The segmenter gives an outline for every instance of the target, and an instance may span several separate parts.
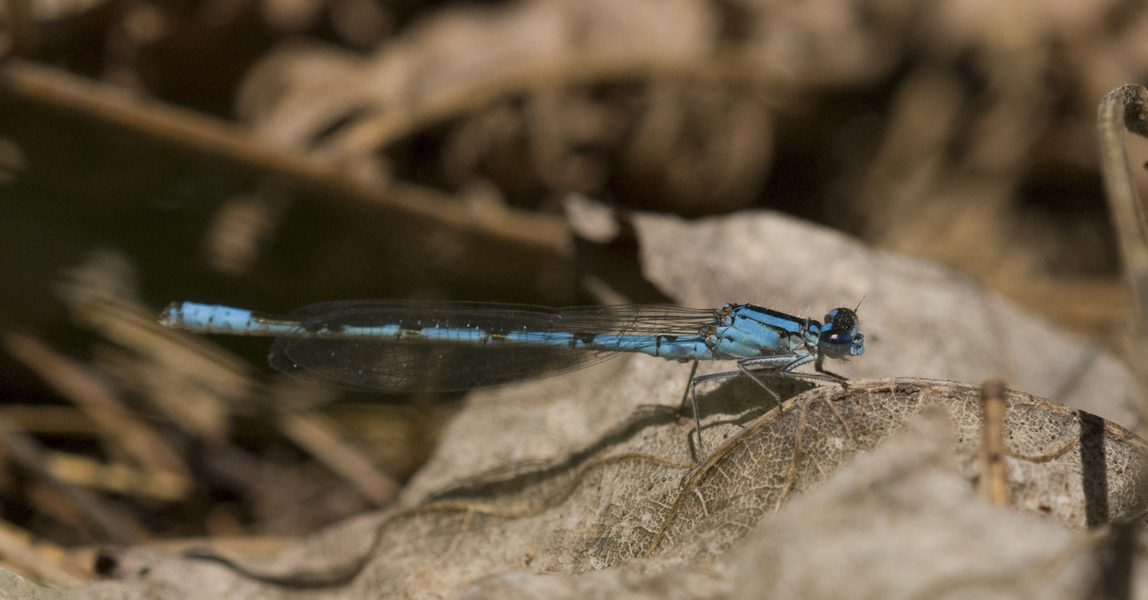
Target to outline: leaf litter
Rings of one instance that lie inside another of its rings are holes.
[[[1132,427],[1141,425],[1127,401],[1140,393],[1130,385],[1126,372],[1108,354],[1054,330],[991,297],[985,297],[979,289],[949,272],[862,250],[860,244],[827,244],[819,232],[789,227],[783,218],[768,226],[770,220],[747,214],[720,221],[710,221],[691,228],[660,219],[664,235],[660,241],[663,251],[649,252],[656,244],[648,235],[644,241],[648,265],[679,261],[687,267],[675,274],[676,285],[660,282],[666,292],[679,301],[694,305],[716,305],[728,301],[782,302],[784,308],[812,316],[829,307],[820,304],[828,298],[843,304],[865,297],[864,316],[873,342],[870,353],[848,368],[851,375],[869,377],[906,374],[976,381],[988,375],[1004,375],[1014,386],[1093,411]],[[382,106],[387,114],[366,112],[367,119],[351,121],[351,126],[333,136],[325,149],[345,152],[369,151],[429,124],[473,108],[474,97],[492,98],[530,88],[522,83],[530,72],[537,76],[555,72],[573,72],[589,82],[611,73],[589,60],[610,40],[628,42],[623,47],[624,76],[651,71],[706,71],[720,60],[697,68],[695,55],[698,51],[675,53],[661,51],[672,46],[710,50],[707,44],[715,40],[724,44],[745,43],[746,49],[758,51],[758,62],[747,61],[748,70],[773,72],[778,65],[801,74],[797,79],[842,84],[872,76],[900,63],[899,45],[914,5],[877,3],[864,12],[851,11],[851,5],[840,5],[834,19],[815,18],[833,4],[815,4],[803,9],[816,14],[805,20],[775,17],[774,7],[746,13],[756,18],[742,20],[743,35],[713,38],[713,31],[669,27],[661,46],[631,35],[636,30],[654,31],[640,25],[649,19],[628,20],[586,15],[611,15],[609,2],[592,11],[577,3],[550,7],[529,3],[520,8],[494,14],[494,18],[476,19],[449,16],[411,34],[380,54],[370,65],[349,59],[330,79],[342,74],[374,73],[366,80],[377,87],[382,101],[357,96],[363,89],[350,85],[325,88],[324,98],[339,101],[325,106],[316,102],[318,95],[299,95],[297,106],[328,112],[277,131],[298,133],[298,137],[282,141],[288,143],[325,129],[359,105]],[[670,413],[653,410],[646,420],[633,418],[643,406],[676,406],[669,388],[681,388],[680,369],[665,369],[666,388],[636,389],[619,402],[622,392],[598,395],[612,398],[613,405],[583,403],[580,415],[575,402],[566,402],[569,411],[524,419],[523,405],[501,410],[506,422],[483,418],[481,406],[498,402],[499,392],[474,394],[474,409],[456,422],[456,431],[469,427],[488,428],[500,439],[482,438],[445,447],[405,495],[406,506],[432,506],[449,513],[444,502],[461,502],[468,506],[464,529],[457,521],[443,521],[457,531],[470,532],[482,518],[523,518],[557,509],[576,497],[579,487],[609,469],[622,468],[610,458],[593,458],[630,440],[632,432],[650,433],[675,422]],[[964,54],[970,47],[987,53],[1000,70],[1038,62],[1026,52],[1016,52],[1016,45],[992,36],[1015,36],[1012,28],[982,26],[993,16],[966,14],[955,34],[939,41],[951,43],[953,54]],[[512,20],[534,19],[543,24],[581,23],[583,32],[594,34],[583,39],[585,46],[574,45],[540,57],[539,45],[497,34],[508,29]],[[707,394],[707,432],[731,441],[741,439],[740,427],[750,422],[751,416],[726,416],[714,406],[722,404],[722,395],[736,395],[737,382]],[[681,426],[656,439],[666,444],[632,457],[636,462],[651,461],[670,470],[691,460]],[[1036,116],[1043,114],[1013,88],[1032,84],[1034,78],[1006,76],[1014,71],[997,70],[995,79],[998,104]],[[902,218],[900,228],[883,237],[905,246],[924,238],[924,243],[933,243],[937,231],[945,227],[921,226],[921,219]],[[1102,10],[1093,10],[1086,19],[1061,12],[1056,20],[1031,21],[1054,31],[1059,28],[1084,33],[1102,29],[1082,26],[1108,14]],[[1025,149],[1024,143],[1001,143],[1018,128],[1000,127],[998,118],[982,129],[990,134],[976,145],[983,149]],[[785,48],[784,41],[793,39],[792,21],[823,25],[814,29],[821,34],[804,33],[812,42]],[[520,399],[533,395],[533,403],[554,405],[554,388],[525,387],[515,389]],[[881,181],[867,182],[868,196],[884,198],[904,187],[905,176],[887,178],[895,185],[893,190],[882,188]],[[371,516],[332,531],[342,532],[347,540],[358,539],[360,554],[369,553],[371,536],[351,535],[352,525],[377,518]],[[681,2],[673,6],[686,15],[682,24],[710,24],[707,20],[694,18],[702,3]],[[517,495],[504,490],[500,493],[517,502],[505,509],[485,504],[503,497],[490,491],[511,484],[522,486]],[[849,27],[851,16],[881,14],[877,22],[896,27]],[[330,561],[314,556],[302,571],[320,572],[323,567],[345,564],[335,552]],[[1089,69],[1081,73],[1090,88],[1107,85],[1099,80],[1114,69]],[[956,2],[942,7],[943,14],[958,16],[983,6]],[[531,475],[548,485],[534,488],[540,496],[529,501],[523,495],[528,486],[521,480]],[[1057,458],[1076,449],[1071,437],[1045,454]],[[969,186],[978,196],[987,191],[1002,197],[1008,186]],[[1107,42],[1073,49],[1111,55],[1111,44]],[[646,363],[639,359],[620,363],[619,372],[647,369]],[[892,201],[886,213],[874,213],[881,217],[914,214]],[[695,260],[726,262],[726,270],[699,268]],[[770,35],[755,29],[770,19],[783,35]],[[1031,37],[1027,43],[1039,42],[1047,33],[1034,28],[1020,30]],[[464,542],[458,534],[451,536],[448,557],[459,551]],[[755,259],[764,257],[783,266],[780,272],[767,270]],[[986,163],[997,165],[1021,161],[994,153]],[[683,229],[714,234],[707,239],[680,237]],[[586,374],[591,388],[601,391],[601,372]],[[768,151],[743,170],[756,173],[768,158]],[[800,289],[802,279],[831,284],[823,288]],[[721,580],[719,576],[703,567],[698,576],[711,583]],[[662,6],[646,3],[633,4],[662,15],[668,11]],[[952,221],[953,213],[933,210],[942,226]],[[1134,38],[1141,27],[1129,26],[1114,34]],[[737,230],[750,234],[749,239],[739,238],[738,244],[725,246]],[[930,119],[936,112],[935,102],[905,102],[910,106],[929,106]],[[469,66],[474,75],[468,77],[448,68],[455,65]],[[965,236],[978,246],[992,249],[983,236]],[[896,272],[910,282],[893,283],[883,275]],[[796,264],[783,257],[787,251],[804,253]],[[660,529],[658,544],[669,543],[671,531]],[[527,551],[526,568],[536,564],[538,553]],[[963,209],[971,204],[960,194],[952,204]],[[681,507],[689,499],[679,494],[669,506]],[[946,191],[951,181],[940,175],[936,186]],[[856,261],[874,263],[874,270],[856,269]],[[985,252],[993,263],[1001,264],[1001,253]],[[814,53],[803,57],[792,53],[797,46]],[[520,47],[508,60],[496,53]],[[154,590],[165,585],[159,576],[150,580]],[[287,119],[299,119],[298,112],[282,111]],[[473,41],[468,44],[456,44],[462,33]],[[660,218],[640,216],[638,222],[652,223]],[[789,492],[779,495],[784,501],[797,485],[795,476]],[[823,247],[836,248],[837,253],[816,253]],[[786,240],[783,247],[765,243],[771,240]],[[621,28],[623,36],[600,35]],[[688,578],[693,571],[685,569],[674,572]],[[418,51],[419,47],[440,48],[440,52]],[[871,218],[882,226],[894,219]],[[495,70],[476,63],[484,62],[503,67]],[[567,389],[569,399],[577,396],[578,390]],[[989,169],[988,178],[997,177],[998,169]],[[626,22],[639,22],[639,28],[625,27]],[[733,3],[721,3],[725,10],[734,10]],[[1072,36],[1073,44],[1084,45],[1081,38]],[[619,578],[616,583],[633,583],[633,579]],[[1104,65],[1117,60],[1111,57],[1098,62]],[[1035,75],[1041,70],[1026,68],[1022,70]],[[339,55],[329,65],[350,57]],[[341,81],[350,82],[363,80],[352,76]],[[1041,128],[1029,126],[1030,137]],[[936,194],[924,192],[919,195],[928,199]],[[284,121],[262,131],[274,131]],[[970,254],[965,246],[956,246],[964,254]],[[264,110],[265,115],[276,115],[275,110]],[[285,106],[292,94],[283,95]],[[824,25],[841,24],[839,30]],[[761,253],[756,257],[747,257],[745,253]],[[801,15],[801,6],[790,9]],[[301,75],[299,82],[315,75]],[[938,143],[937,148],[949,148],[947,144]],[[469,454],[457,453],[464,446]],[[491,52],[476,54],[476,48]],[[1088,144],[1070,144],[1081,149]],[[642,224],[648,233],[656,230]],[[849,38],[850,31],[861,38]],[[561,119],[540,119],[556,123]],[[162,569],[150,569],[153,576]],[[472,56],[474,62],[460,60]],[[332,90],[347,91],[342,96]],[[611,31],[610,25],[623,25]],[[891,28],[899,35],[888,35]],[[473,435],[456,439],[475,439]],[[1048,53],[1053,60],[1059,54]],[[681,533],[672,539],[681,541]]]
[[[468,407],[450,424],[435,455],[405,491],[399,508],[335,526],[272,558],[211,555],[211,560],[166,555],[141,548],[115,554],[121,579],[87,588],[112,597],[126,597],[142,587],[162,586],[174,597],[194,597],[210,591],[234,598],[448,597],[514,582],[558,596],[586,586],[615,585],[614,593],[671,579],[712,592],[737,589],[754,571],[736,566],[758,531],[799,522],[769,517],[793,498],[811,498],[833,476],[850,477],[855,456],[887,457],[879,447],[928,405],[943,404],[952,423],[943,471],[962,506],[983,506],[968,481],[976,478],[980,420],[979,390],[968,384],[905,378],[864,380],[813,389],[762,415],[761,393],[752,383],[736,379],[702,394],[706,442],[725,439],[707,460],[695,467],[691,420],[678,415],[685,368],[647,357],[631,357],[563,377],[472,394]],[[1007,517],[1060,532],[1032,538],[1038,550],[1076,555],[1096,545],[1080,541],[1086,525],[1137,518],[1143,510],[1144,442],[1120,426],[1034,396],[1012,392],[1006,419],[1009,484],[1016,506],[1040,517],[1009,510]],[[748,284],[755,299],[776,284],[768,269],[793,269],[784,252],[770,253],[769,243],[802,238],[810,247],[847,260],[854,242],[782,216],[750,213],[683,226],[666,217],[649,217],[640,225],[650,278],[669,289],[676,280],[659,274],[655,250],[670,239],[702,251],[681,267],[684,296],[723,293],[723,285]],[[856,253],[856,258],[880,268],[850,272],[872,291],[862,311],[864,322],[930,318],[909,313],[883,314],[895,289],[906,303],[916,296],[975,295],[975,286],[943,269],[897,257]],[[913,372],[915,361],[976,373],[959,361],[970,343],[960,336],[986,333],[936,320],[928,324],[953,343],[935,346],[948,360],[894,353],[881,359],[898,332],[876,329],[872,371]],[[988,334],[1054,336],[1061,345],[1028,344],[1033,359],[1013,363],[1023,366],[1093,351],[1086,369],[1108,369],[1109,356],[1018,312],[1008,315],[1013,328]],[[845,276],[792,280],[790,304],[807,296],[838,298],[857,281]],[[738,262],[715,260],[729,255],[719,244],[739,232],[757,241],[757,249]],[[929,495],[904,492],[886,521],[928,510]],[[1128,398],[1130,379],[1107,378],[1110,389],[1087,387],[1078,393]],[[871,483],[837,506],[845,510],[881,488]],[[1005,311],[1007,302],[979,297],[965,306]],[[954,531],[974,553],[985,554],[975,535]],[[887,467],[885,477],[917,478],[911,470]],[[957,575],[939,569],[927,585],[940,585]],[[865,540],[870,549],[886,547],[892,537]],[[868,353],[844,369],[859,369],[870,357]],[[891,499],[879,496],[864,502],[880,504]],[[1075,375],[1069,383],[1091,380]]]
[[[930,470],[943,472],[948,503],[977,505],[976,511],[994,510],[976,496],[967,480],[976,478],[981,424],[979,389],[968,384],[912,379],[880,379],[816,388],[749,422],[700,465],[662,457],[649,435],[635,435],[576,459],[563,469],[543,468],[450,493],[436,499],[333,528],[271,561],[230,558],[227,563],[133,553],[121,557],[121,569],[129,574],[120,585],[163,582],[187,598],[211,589],[235,598],[320,597],[324,598],[445,597],[507,573],[571,574],[615,568],[657,578],[664,569],[718,569],[730,583],[753,575],[752,569],[735,569],[739,551],[728,554],[733,547],[756,542],[756,529],[799,528],[796,521],[768,518],[783,506],[836,476],[855,485],[845,497],[837,490],[811,501],[820,520],[847,519],[834,512],[860,504],[874,509],[870,528],[930,510],[916,490],[900,490],[901,481],[941,476],[914,472],[920,457],[881,455],[892,464],[873,464],[879,448],[929,406],[942,406],[948,433],[927,449]],[[1009,480],[1016,507],[1041,517],[1036,520],[1014,512],[1029,527],[1045,526],[1056,532],[1034,538],[1024,552],[1048,551],[1049,536],[1066,548],[1077,542],[1070,530],[1084,531],[1092,518],[1105,522],[1139,518],[1145,507],[1143,467],[1148,457],[1144,441],[1122,428],[1087,414],[1013,391],[1007,395],[1006,437],[1009,441]],[[868,468],[883,475],[859,490],[848,466],[859,456],[871,455]],[[646,428],[669,429],[682,447],[691,425],[672,420]],[[976,538],[955,531],[944,535],[963,536],[964,550],[978,557],[986,551]],[[878,536],[864,543],[878,548],[889,541]],[[926,578],[920,585],[937,585],[939,580]],[[958,561],[933,555],[927,560]],[[941,579],[954,575],[937,570]]]

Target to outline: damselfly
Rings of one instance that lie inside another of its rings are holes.
[[[840,359],[863,354],[864,346],[855,309],[831,309],[822,322],[748,304],[728,304],[716,310],[654,305],[631,305],[559,308],[489,303],[430,303],[378,300],[315,303],[284,317],[235,308],[186,302],[171,304],[159,317],[163,325],[197,332],[278,337],[269,353],[269,361],[276,369],[306,380],[334,383],[347,388],[390,393],[463,390],[549,376],[582,368],[624,352],[635,352],[682,362],[709,360],[736,360],[737,370],[691,378],[687,388],[695,418],[700,454],[704,455],[696,393],[697,384],[746,374],[779,401],[778,395],[765,384],[760,375],[782,375],[839,382],[845,378],[822,368],[825,357]],[[794,373],[795,368],[813,362],[814,373]]]

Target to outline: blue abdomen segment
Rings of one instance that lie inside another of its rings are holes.
[[[299,327],[300,323],[254,312],[249,310],[217,305],[208,305],[189,302],[171,304],[161,313],[159,321],[165,326],[205,333],[217,333],[247,335],[263,335],[272,336],[289,335]]]
[[[592,338],[587,347],[607,351],[640,353],[681,362],[697,360],[714,360],[714,354],[707,339],[697,336],[685,337],[661,335],[633,336],[599,335]]]

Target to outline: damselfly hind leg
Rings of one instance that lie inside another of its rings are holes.
[[[694,389],[696,372],[698,367],[698,360],[694,360],[691,369],[687,385],[680,406],[684,407],[688,397],[691,402],[692,411],[695,418],[695,430],[697,433],[699,448],[699,454],[704,455],[702,448],[700,420],[700,413]]]
[[[695,419],[695,430],[697,434],[699,455],[703,459],[707,456],[704,447],[701,431],[700,410],[696,395],[697,386],[703,383],[738,377],[743,374],[747,375],[770,394],[780,404],[780,397],[746,365],[768,363],[769,367],[756,370],[758,371],[776,373],[781,371],[779,357],[770,357],[770,361],[763,361],[759,359],[738,361],[738,370],[704,375],[695,377],[697,365],[696,360],[690,375],[687,391],[691,402],[691,406]],[[806,361],[799,359],[798,365]]]

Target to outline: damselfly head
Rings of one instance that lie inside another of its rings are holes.
[[[861,355],[864,351],[863,335],[859,333],[859,319],[855,310],[842,307],[831,310],[826,314],[824,323],[818,341],[818,347],[825,356],[832,358],[840,358]]]

